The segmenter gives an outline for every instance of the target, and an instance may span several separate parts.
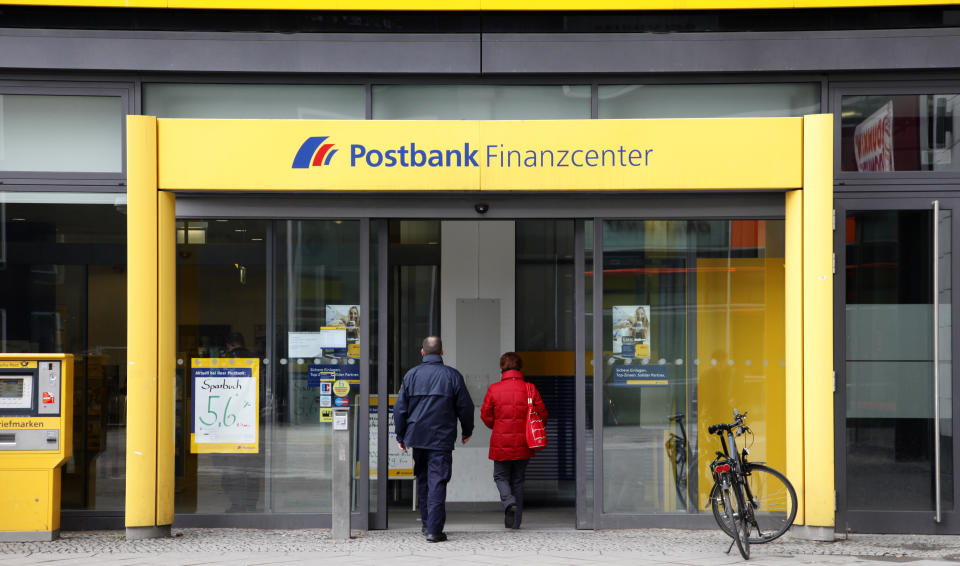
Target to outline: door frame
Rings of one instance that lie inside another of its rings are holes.
[[[957,390],[959,370],[956,363],[951,364],[951,383],[953,387],[951,409],[954,446],[952,461],[954,498],[952,508],[943,507],[941,523],[934,522],[934,511],[870,511],[850,510],[847,505],[846,430],[847,377],[846,372],[846,214],[850,211],[876,211],[921,210],[933,212],[933,201],[940,200],[940,210],[960,210],[960,198],[938,187],[936,191],[919,194],[915,191],[884,194],[878,198],[877,192],[837,193],[835,200],[834,249],[836,265],[834,303],[835,317],[834,350],[836,374],[835,387],[835,471],[837,495],[836,527],[838,532],[862,532],[885,533],[948,534],[960,533],[960,515],[957,511],[960,482],[957,471],[960,464],[960,452],[956,449],[960,435],[960,421],[957,417],[960,406],[960,397]],[[950,279],[952,289],[956,289],[960,276],[960,266],[957,261],[952,261]],[[952,250],[960,249],[960,231],[951,224],[950,244]],[[951,331],[951,351],[960,351],[960,334]],[[951,307],[952,320],[956,320],[957,305],[955,299]]]

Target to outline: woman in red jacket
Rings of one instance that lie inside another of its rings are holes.
[[[528,410],[527,385],[521,372],[522,360],[516,352],[507,352],[500,357],[501,381],[490,385],[486,393],[481,411],[481,418],[486,425],[493,430],[490,442],[489,458],[494,460],[494,480],[499,491],[505,514],[504,523],[507,528],[518,529],[522,520],[523,492],[526,467],[534,452],[528,447],[526,439],[526,419]],[[533,394],[532,400],[542,420],[546,423],[547,411],[538,391],[531,385]]]

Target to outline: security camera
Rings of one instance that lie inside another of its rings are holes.
[[[475,207],[476,212],[480,214],[485,214],[490,209],[489,204],[485,203],[476,203],[474,209]]]

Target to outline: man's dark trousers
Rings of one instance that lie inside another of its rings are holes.
[[[422,522],[428,534],[439,534],[443,532],[446,517],[445,510],[446,487],[451,478],[452,460],[452,451],[419,449],[413,448],[414,472],[417,479],[417,492]]]

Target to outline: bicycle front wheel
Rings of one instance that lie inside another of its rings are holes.
[[[793,487],[783,474],[772,468],[759,464],[749,464],[746,477],[747,493],[752,501],[746,502],[753,507],[749,542],[759,544],[769,542],[778,538],[788,530],[794,521],[797,510],[797,497]]]

